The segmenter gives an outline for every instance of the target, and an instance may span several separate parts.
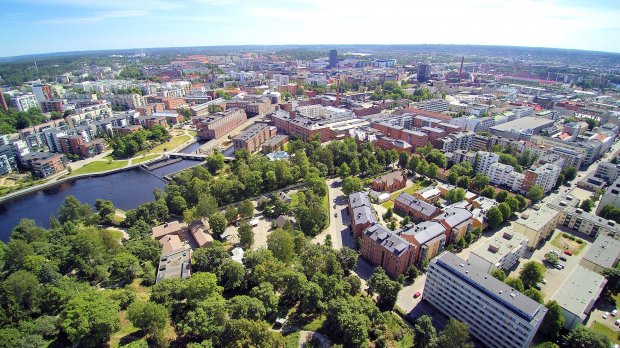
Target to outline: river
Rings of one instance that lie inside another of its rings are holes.
[[[82,202],[94,205],[96,199],[104,199],[111,200],[119,209],[128,210],[154,199],[153,192],[156,188],[163,188],[166,182],[161,178],[168,174],[179,171],[196,164],[195,161],[184,160],[156,169],[150,172],[140,168],[136,168],[103,176],[78,179],[71,182],[64,182],[52,187],[14,198],[0,204],[0,240],[7,242],[13,229],[22,218],[31,218],[40,226],[48,228],[50,224],[49,218],[51,214],[57,215],[58,210],[67,195],[72,195]],[[192,152],[202,144],[196,143],[181,151],[187,153]],[[192,151],[191,147],[195,147]]]

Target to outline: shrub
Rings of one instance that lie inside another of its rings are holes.
[[[579,244],[583,244],[584,241],[580,239],[578,239],[575,241]]]
[[[568,238],[571,236],[567,233],[562,233],[562,235],[564,238]]]

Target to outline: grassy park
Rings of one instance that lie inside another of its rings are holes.
[[[87,164],[82,167],[75,170],[71,173],[71,176],[86,174],[97,173],[117,169],[127,166],[129,160],[121,160],[117,161],[95,161]]]

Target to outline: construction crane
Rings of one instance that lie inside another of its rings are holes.
[[[459,76],[458,74],[459,82],[462,78],[463,67],[464,61],[464,56],[462,56],[462,58],[459,70]]]

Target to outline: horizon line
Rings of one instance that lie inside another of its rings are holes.
[[[319,43],[313,44],[290,44],[233,44],[213,45],[191,46],[170,46],[148,47],[118,48],[106,48],[90,50],[59,51],[53,52],[31,53],[10,56],[0,56],[0,60],[5,62],[16,61],[30,57],[37,56],[45,56],[78,54],[112,51],[151,50],[178,49],[232,47],[273,47],[296,46],[304,47],[317,46],[335,47],[340,46],[441,46],[484,47],[497,47],[516,48],[539,49],[560,50],[599,53],[616,55],[620,55],[620,52],[593,50],[574,48],[548,47],[540,46],[524,46],[500,44],[468,44],[424,43],[404,43],[398,44],[394,43],[380,44],[373,43],[355,44],[323,44]]]

